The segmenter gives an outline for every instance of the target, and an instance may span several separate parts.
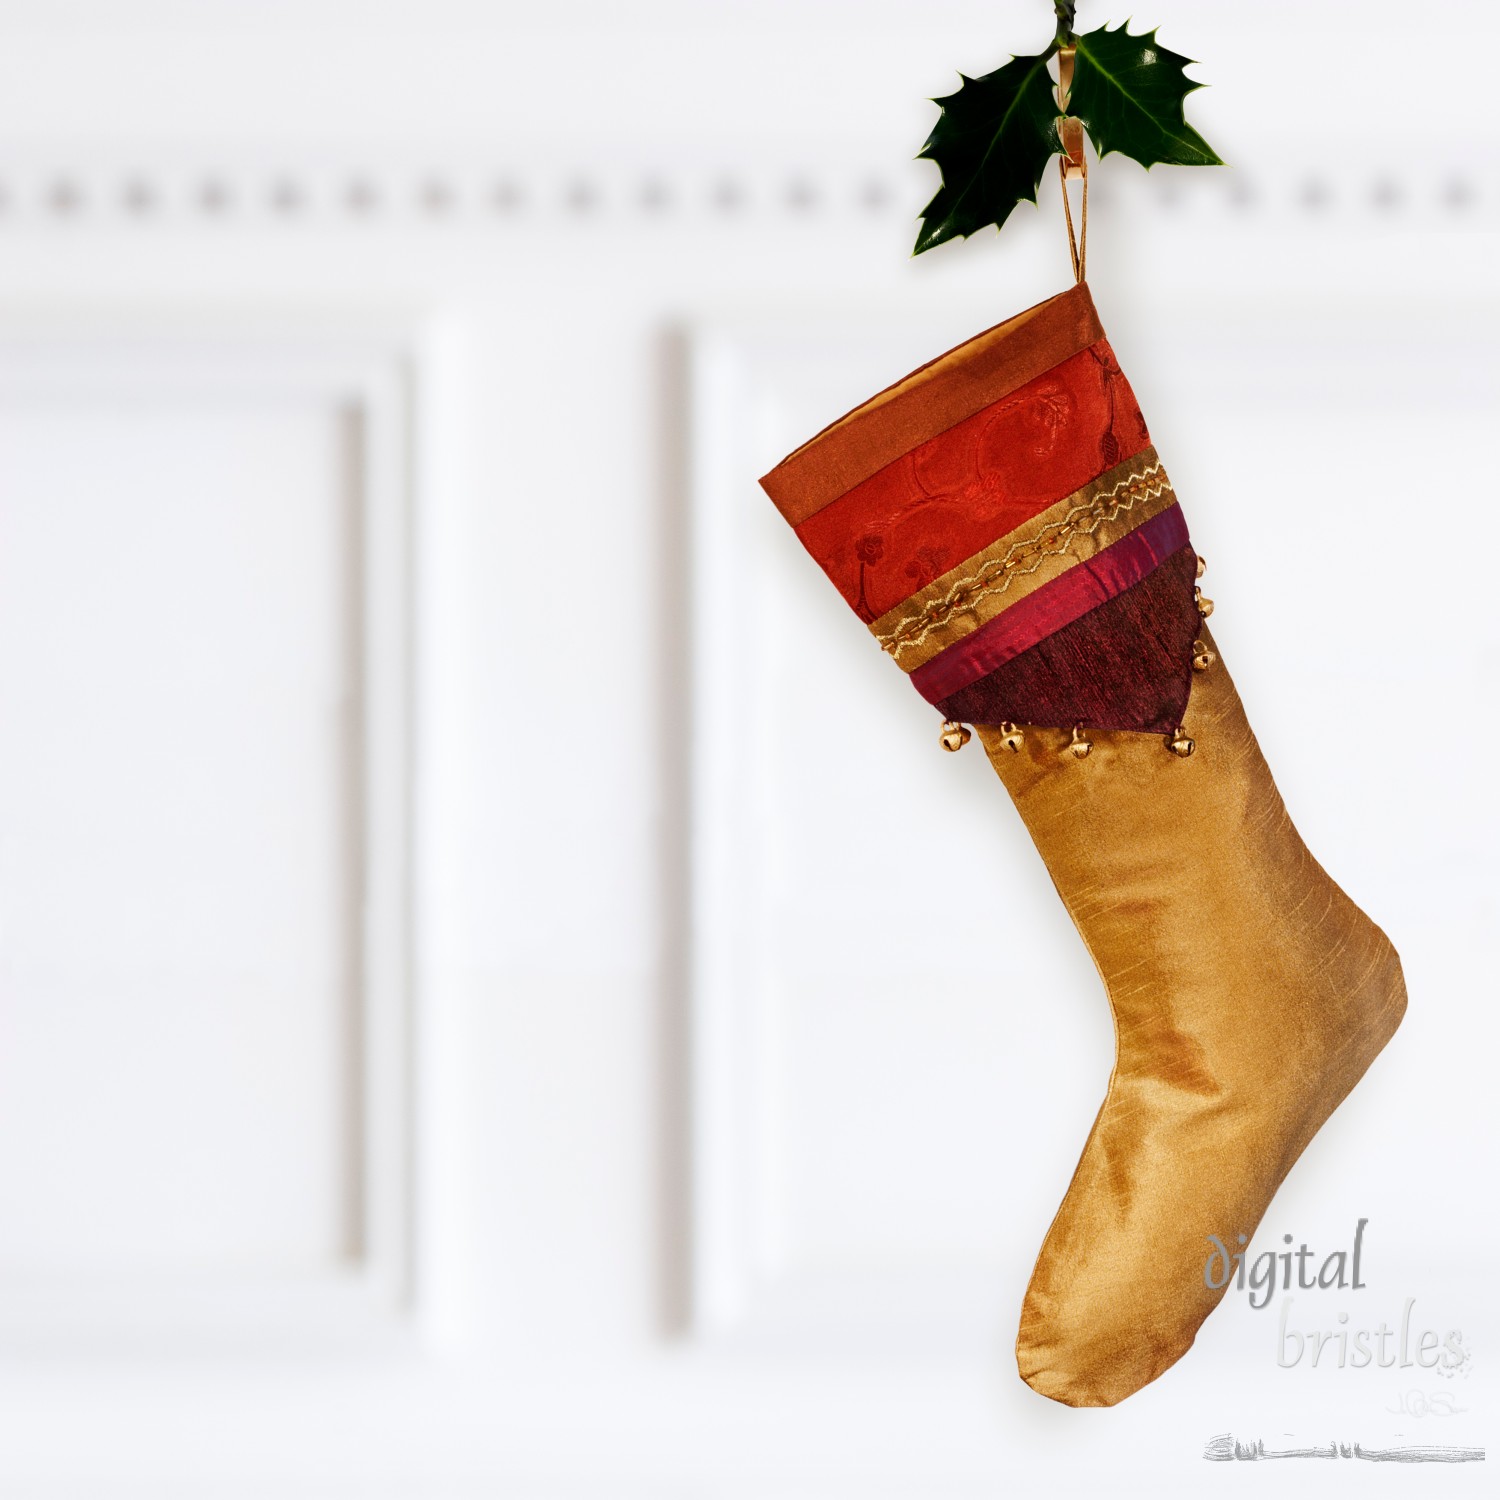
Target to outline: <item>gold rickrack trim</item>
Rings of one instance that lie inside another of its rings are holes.
[[[1159,460],[1140,473],[1121,479],[1111,490],[1087,504],[1075,507],[1060,521],[1052,523],[1036,536],[1015,544],[1000,558],[990,560],[974,577],[956,584],[942,600],[932,602],[923,613],[887,635],[876,635],[881,648],[894,656],[906,646],[918,645],[959,610],[971,608],[988,595],[1006,592],[1014,578],[1036,572],[1048,556],[1065,556],[1077,536],[1092,534],[1099,526],[1133,509],[1138,501],[1152,499],[1172,489]],[[1034,555],[1037,561],[1022,571],[1021,563]],[[999,573],[1004,575],[997,584],[989,581]]]

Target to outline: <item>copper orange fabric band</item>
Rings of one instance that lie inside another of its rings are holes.
[[[798,448],[759,482],[788,521],[797,526],[898,458],[1021,387],[1104,337],[1087,285],[1081,283],[959,345],[857,407]]]
[[[1106,340],[1100,340],[895,460],[795,528],[799,538],[859,616],[870,624],[920,589],[1147,446],[1150,438],[1137,404]]]
[[[942,702],[1099,605],[1111,600],[1152,572],[1162,561],[1188,544],[1188,532],[1180,507],[1175,503],[1094,556],[1086,559],[1024,598],[911,673],[911,681],[923,697],[933,705]]]

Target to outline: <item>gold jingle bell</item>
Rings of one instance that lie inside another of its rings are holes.
[[[1193,645],[1192,669],[1196,672],[1204,672],[1217,661],[1217,654],[1201,640],[1196,640]]]
[[[1167,746],[1175,755],[1181,758],[1186,758],[1193,754],[1195,747],[1195,741],[1187,735],[1180,725],[1171,737],[1166,740]]]
[[[1197,555],[1196,570],[1195,576],[1199,579],[1203,577],[1206,571],[1206,560],[1201,554]]]
[[[956,721],[944,721],[940,735],[940,743],[946,752],[956,752],[969,742],[972,732],[964,725]]]
[[[1205,619],[1212,615],[1214,608],[1214,601],[1203,596],[1201,588],[1195,587],[1194,595],[1196,607],[1201,617]]]
[[[1087,757],[1091,753],[1093,746],[1092,742],[1083,735],[1081,726],[1075,726],[1072,732],[1072,737],[1068,749],[1075,758],[1081,760]]]
[[[1004,721],[1000,724],[1001,736],[1001,744],[1014,753],[1018,752],[1023,741],[1023,735],[1020,729],[1013,723],[1009,721]]]

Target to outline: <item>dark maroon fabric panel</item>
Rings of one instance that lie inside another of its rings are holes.
[[[929,702],[939,704],[1109,599],[1133,586],[1189,541],[1180,506],[1175,503],[1094,555],[1083,559],[911,672],[912,683]]]
[[[1007,721],[1021,724],[1168,733],[1181,724],[1190,691],[1192,647],[1201,622],[1194,599],[1197,558],[1191,545],[1174,552],[1143,579],[937,705],[948,719],[993,725]]]

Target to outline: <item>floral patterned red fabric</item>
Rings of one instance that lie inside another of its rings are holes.
[[[913,449],[796,527],[798,536],[856,612],[868,623],[967,558],[1148,445],[1150,438],[1138,405],[1107,341],[1100,340],[997,402]]]

